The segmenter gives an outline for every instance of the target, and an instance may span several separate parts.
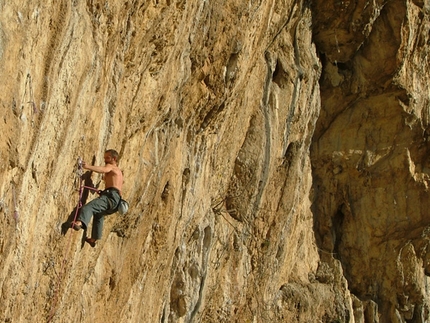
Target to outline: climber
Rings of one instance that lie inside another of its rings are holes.
[[[71,223],[71,227],[77,231],[83,228],[86,229],[92,216],[94,216],[91,237],[84,240],[94,247],[97,240],[101,239],[104,219],[105,215],[116,213],[121,197],[121,191],[123,183],[123,175],[118,166],[119,155],[117,151],[110,149],[105,151],[104,156],[105,166],[91,166],[82,161],[82,167],[90,171],[104,174],[105,189],[103,191],[99,192],[100,196],[83,206],[76,221]]]

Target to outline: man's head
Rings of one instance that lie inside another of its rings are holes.
[[[110,149],[105,151],[104,158],[106,164],[112,164],[113,162],[116,164],[118,164],[119,160],[119,155],[117,151],[113,149]]]

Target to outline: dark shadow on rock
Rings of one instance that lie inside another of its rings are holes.
[[[83,233],[81,239],[81,249],[83,249],[85,245],[86,241],[85,242],[87,235],[87,228],[83,228]]]

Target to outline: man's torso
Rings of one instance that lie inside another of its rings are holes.
[[[123,182],[123,175],[120,169],[116,166],[114,166],[112,170],[110,172],[106,173],[104,177],[105,185],[106,188],[112,187],[117,188],[121,193]]]

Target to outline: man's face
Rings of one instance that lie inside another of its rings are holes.
[[[104,157],[105,164],[113,164],[115,160],[114,159],[110,154],[111,153],[106,153],[105,152]]]

